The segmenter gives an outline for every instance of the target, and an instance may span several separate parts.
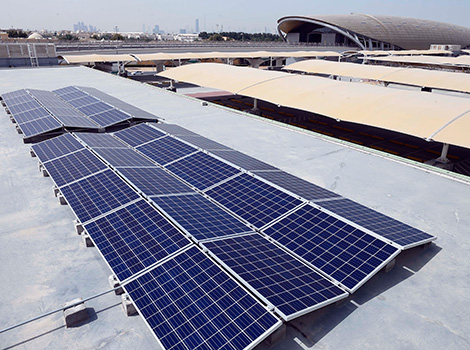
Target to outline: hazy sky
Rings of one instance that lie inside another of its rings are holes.
[[[275,32],[277,20],[283,16],[298,15],[364,13],[375,15],[391,15],[429,19],[470,27],[470,0],[315,0],[289,0],[285,1],[273,0],[262,1],[244,0],[217,1],[213,0],[200,1],[180,0],[171,1],[151,0],[73,0],[58,0],[24,1],[6,1],[0,8],[0,29],[19,28],[33,30],[47,29],[52,30],[66,29],[71,31],[74,24],[79,21],[96,26],[101,31],[113,31],[116,25],[122,31],[142,31],[144,25],[148,32],[157,24],[167,32],[177,32],[181,29],[186,29],[189,33],[195,29],[195,21],[198,17],[200,31],[215,31],[223,27],[223,31]]]

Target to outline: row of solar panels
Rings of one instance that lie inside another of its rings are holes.
[[[404,248],[429,242],[433,237],[281,171],[259,161],[176,126],[157,124],[158,130],[152,126],[143,124],[113,134],[76,134],[82,141],[106,162],[108,167],[72,136],[65,135],[32,147],[114,272],[123,283],[149,269],[168,258],[186,248],[189,241],[175,231],[168,219],[202,247],[268,305],[274,306],[277,314],[288,320],[347,296],[346,290],[353,292]],[[392,224],[391,243],[374,233],[310,203],[307,199],[320,200],[322,204],[348,201],[347,212],[360,211],[363,223],[373,223],[380,229]],[[168,318],[155,325],[154,315],[162,316],[160,308],[169,303],[160,304],[153,298],[144,298],[131,287],[125,287],[159,339],[166,336],[156,328],[168,326]],[[266,176],[275,183],[282,181],[288,192],[258,177]],[[152,205],[133,192],[122,178],[132,184]],[[151,305],[159,310],[151,317],[144,312]],[[195,316],[180,309],[180,314],[186,318]],[[197,149],[194,145],[210,150],[212,155]],[[187,343],[180,333],[177,343]],[[232,164],[252,170],[248,173]],[[292,196],[292,192],[300,192],[302,196]],[[166,135],[165,130],[179,137]],[[173,345],[163,342],[170,349]],[[224,156],[229,162],[219,159]]]
[[[16,123],[24,136],[25,142],[29,142],[34,137],[46,134],[61,134],[65,128],[71,130],[83,130],[96,131],[136,120],[157,121],[156,117],[125,104],[121,102],[118,109],[113,98],[102,93],[98,93],[99,97],[93,96],[95,91],[71,86],[50,92],[50,91],[28,89],[19,90],[4,94],[1,97],[6,108],[12,116],[12,120]]]

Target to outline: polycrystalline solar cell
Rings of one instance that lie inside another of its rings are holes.
[[[206,194],[256,227],[260,228],[281,216],[302,203],[303,202],[270,185],[247,174],[242,175],[232,179],[218,186],[207,191]]]
[[[28,122],[22,123],[23,124],[18,124],[25,137],[26,138],[34,136],[52,131],[57,129],[62,128],[62,124],[55,119],[51,116],[48,116]]]
[[[27,102],[35,100],[30,96],[26,90],[22,89],[23,90],[19,90],[3,94],[2,95],[3,100],[4,100],[8,107]]]
[[[339,200],[326,201],[318,203],[323,207],[372,231],[404,247],[410,247],[426,243],[436,238],[435,237],[392,218],[364,206],[358,203],[348,199],[337,199]]]
[[[138,150],[159,164],[164,165],[168,163],[190,154],[198,150],[193,147],[171,137],[167,136],[167,137],[162,138],[138,147],[137,146],[137,151]]]
[[[311,206],[307,205],[299,209],[263,231],[263,232],[283,245],[329,276],[341,283],[351,291],[355,290],[395,256],[399,253],[399,249],[392,246],[365,232]]]
[[[47,171],[54,181],[59,187],[94,173],[98,172],[107,168],[107,166],[92,153],[86,149],[81,150],[53,160],[44,164]]]
[[[22,124],[28,122],[46,117],[51,117],[51,115],[42,107],[40,107],[35,109],[20,113],[17,113],[13,114],[13,116],[15,120],[18,124]]]
[[[110,164],[115,167],[128,167],[151,166],[155,166],[152,162],[136,152],[132,149],[128,148],[96,148],[93,150],[103,158]]]
[[[127,148],[127,146],[123,143],[109,134],[97,133],[77,133],[76,135],[89,146],[93,148]]]
[[[72,115],[64,115],[66,114],[59,116],[56,117],[67,127],[83,128],[94,129],[98,129],[100,126],[91,120],[89,119],[84,116]]]
[[[121,174],[144,194],[149,197],[152,196],[173,194],[190,193],[195,191],[179,180],[162,169],[156,167],[150,168],[130,168],[120,167],[118,169]]]
[[[166,168],[200,190],[202,190],[218,183],[240,172],[239,170],[203,152],[198,152],[171,164]]]
[[[85,115],[90,116],[101,113],[105,111],[108,111],[113,109],[113,107],[106,104],[98,101],[91,104],[88,104],[84,106],[78,107],[76,108]]]
[[[49,161],[58,157],[76,151],[85,147],[75,138],[70,134],[64,134],[53,138],[39,143],[32,146],[33,151],[42,163]]]
[[[108,126],[123,122],[131,119],[131,116],[124,113],[118,110],[114,109],[111,110],[102,112],[91,116],[90,119],[103,126]]]
[[[121,282],[184,247],[189,245],[190,241],[181,233],[153,207],[145,201],[141,200],[84,225],[86,230],[110,267]]]
[[[70,94],[75,93],[79,90],[72,86],[68,86],[68,87],[61,88],[59,89],[53,90],[53,92],[60,96],[62,96]]]
[[[335,193],[313,184],[295,176],[285,172],[281,171],[260,171],[258,172],[253,172],[257,175],[289,191],[302,197],[309,200],[315,200],[329,198],[336,198],[341,197]]]
[[[83,93],[84,92],[80,92],[73,95],[69,95],[63,96],[61,97],[67,101],[67,103],[68,103],[76,108],[78,108],[94,104],[95,103],[99,102],[100,101],[96,99]],[[82,97],[77,98],[75,97],[80,96]]]
[[[27,91],[23,89],[19,89],[21,90],[12,91],[12,92],[5,93],[1,95],[4,100],[12,100],[21,96],[29,96],[29,95]]]
[[[125,288],[138,309],[165,349],[181,349],[204,350],[216,349],[233,350],[252,348],[282,323],[270,313],[211,260],[194,246],[153,269],[149,272],[126,285]]]
[[[141,197],[122,179],[110,170],[105,171],[83,179],[61,188],[62,193],[76,215],[80,222],[84,223],[98,216],[99,216]]]
[[[200,136],[200,135],[196,133],[182,127],[178,125],[172,124],[167,124],[159,123],[155,126],[159,129],[165,132],[176,136],[191,135],[196,136]]]
[[[165,136],[165,134],[158,130],[146,124],[138,124],[138,125],[125,129],[115,133],[114,135],[127,143],[131,146],[135,147],[147,142],[154,140],[161,137]]]
[[[283,314],[286,321],[334,302],[350,295],[332,283],[321,275],[266,239],[257,234],[249,235],[203,243],[212,253],[273,305]]]
[[[40,104],[35,101],[30,101],[23,103],[19,104],[9,107],[10,112],[14,115],[20,113],[36,109],[41,108]]]
[[[223,149],[230,150],[230,148],[214,141],[210,139],[201,136],[187,135],[182,135],[177,137],[184,140],[202,149],[209,150],[218,150]]]
[[[180,195],[161,197],[152,197],[152,200],[175,221],[198,240],[202,240],[229,235],[243,233],[251,231],[249,227],[201,195],[199,194],[191,194],[187,195]]]
[[[228,161],[233,164],[238,166],[246,170],[252,171],[259,170],[280,170],[268,164],[258,160],[243,153],[233,150],[215,150],[210,153],[212,153]]]

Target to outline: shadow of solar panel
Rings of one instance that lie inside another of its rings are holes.
[[[115,138],[109,134],[97,133],[83,133],[81,132],[76,134],[80,139],[86,143],[89,147],[94,148],[127,148],[127,146],[119,140]]]
[[[167,136],[137,147],[137,151],[138,150],[159,164],[164,165],[168,163],[176,160],[184,156],[186,156],[198,150],[197,149],[189,145],[182,142],[171,137]]]
[[[207,191],[206,194],[259,229],[260,228],[271,222],[302,203],[303,202],[270,185],[247,174],[242,175],[232,179],[218,186]]]
[[[195,191],[179,180],[162,169],[156,167],[150,168],[129,168],[121,167],[117,170],[130,182],[144,194],[149,197],[151,196],[162,195],[188,193],[195,193]]]
[[[185,135],[200,136],[200,135],[196,133],[182,127],[178,125],[172,124],[167,124],[159,123],[155,126],[164,132],[168,133],[175,136],[181,136]]]
[[[321,202],[320,205],[325,208],[370,230],[406,248],[409,248],[429,242],[435,239],[435,237],[392,218],[364,206],[358,203],[348,199],[341,199],[337,200]]]
[[[192,144],[202,149],[210,151],[213,150],[230,150],[230,148],[214,141],[210,139],[201,136],[187,135],[182,135],[177,137]]]
[[[202,240],[236,234],[239,234],[251,231],[249,227],[198,193],[190,195],[183,195],[160,197],[153,197],[151,198],[161,209],[184,229],[198,240]]]
[[[137,166],[155,166],[152,162],[136,152],[132,149],[126,148],[95,148],[94,151],[107,161],[111,165],[116,167]]]
[[[125,287],[138,309],[165,349],[192,349],[196,350],[209,349],[243,349],[252,348],[282,324],[233,280],[219,267],[195,247],[193,247],[150,271],[144,275],[129,283]]]
[[[101,112],[97,114],[90,116],[90,119],[101,125],[105,127],[120,123],[131,119],[131,116],[124,113],[118,110],[114,109],[111,110],[102,112]]]
[[[198,152],[171,164],[166,167],[169,170],[198,189],[203,190],[239,173],[239,170],[203,152]]]
[[[135,126],[125,129],[115,133],[114,135],[130,145],[131,146],[135,147],[147,142],[154,140],[161,137],[165,136],[164,133],[146,124],[140,124]]]
[[[132,276],[162,259],[189,245],[190,241],[185,237],[149,204],[143,200],[141,200],[98,219],[85,225],[86,230],[110,267],[116,275],[120,281]]]
[[[41,142],[32,146],[33,151],[42,163],[49,161],[56,158],[80,149],[84,149],[84,146],[76,139],[70,134],[63,134],[52,139]]]
[[[316,200],[328,198],[336,198],[340,196],[335,193],[313,184],[295,176],[280,170],[278,171],[263,171],[253,172],[257,175],[289,191],[306,199],[311,200]]]
[[[259,170],[280,170],[268,164],[258,160],[243,153],[233,150],[215,150],[210,152],[214,154],[229,162],[246,170],[252,171]]]
[[[342,284],[352,292],[357,289],[398,254],[400,250],[371,235],[311,206],[307,205],[299,209],[263,231],[265,233],[320,270]]]
[[[107,169],[107,166],[92,153],[88,150],[84,149],[50,161],[51,162],[43,163],[45,168],[56,184],[59,187],[94,173]]]
[[[282,315],[283,319],[287,321],[347,297],[349,294],[289,254],[258,234],[235,237],[204,243],[207,248],[219,259],[261,295],[277,308]]]
[[[80,222],[84,223],[98,216],[131,202],[141,197],[122,179],[110,170],[106,170],[91,176],[80,180],[76,182],[61,188],[61,191],[68,203]]]
[[[25,138],[36,136],[45,133],[56,130],[62,128],[62,124],[55,119],[51,116],[47,116],[42,118],[20,124],[17,124],[23,133]]]

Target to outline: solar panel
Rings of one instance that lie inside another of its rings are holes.
[[[182,135],[177,137],[192,144],[202,149],[207,150],[222,150],[220,149],[230,150],[230,148],[205,137],[192,135]]]
[[[207,248],[224,264],[240,277],[253,289],[278,309],[285,321],[289,320],[347,297],[349,294],[332,283],[321,275],[266,239],[257,234],[235,237],[204,243]]]
[[[78,92],[80,93],[76,93],[76,95],[69,95],[63,96],[61,97],[67,101],[67,103],[68,103],[76,108],[79,108],[85,106],[91,105],[100,101],[98,100],[93,97],[87,95],[82,92]],[[82,97],[77,98],[75,97],[80,96]]]
[[[268,164],[258,160],[243,153],[233,150],[215,150],[210,152],[231,163],[240,167],[246,170],[252,171],[259,170],[280,170]]]
[[[33,100],[34,101],[28,101],[23,103],[17,104],[8,108],[13,115],[20,113],[21,113],[35,109],[41,108],[40,104],[37,102]]]
[[[68,86],[60,89],[53,90],[53,92],[60,96],[68,95],[74,93],[75,93],[79,90],[72,86]]]
[[[164,165],[170,162],[197,151],[197,149],[171,137],[167,136],[168,137],[161,138],[141,146],[137,147],[137,151],[138,150],[159,164]]]
[[[172,124],[167,124],[159,123],[155,126],[159,129],[167,133],[171,134],[175,136],[190,135],[196,136],[200,136],[200,135],[196,133],[182,127],[178,125]]]
[[[278,170],[280,171],[265,171],[253,172],[257,175],[285,189],[306,199],[311,200],[316,200],[330,198],[339,198],[340,196],[335,193],[313,184],[295,176],[285,172]]]
[[[51,162],[43,163],[45,168],[56,184],[59,187],[94,173],[98,172],[107,168],[107,166],[93,154],[89,150],[84,149],[50,161]]]
[[[167,169],[197,188],[203,190],[228,178],[239,173],[239,170],[203,152],[198,152],[182,159],[167,166]]]
[[[342,284],[352,293],[397,255],[401,250],[369,234],[311,206],[307,205],[297,210],[263,231],[265,233],[320,270]]]
[[[84,116],[69,116],[64,114],[60,116],[56,116],[58,120],[67,127],[74,128],[98,129],[100,126],[91,120],[87,118]]]
[[[48,116],[28,122],[23,123],[18,125],[23,133],[25,138],[33,137],[38,135],[62,128],[62,124],[55,119],[51,116]]]
[[[112,110],[114,108],[113,107],[109,105],[99,101],[89,104],[82,106],[76,108],[79,110],[84,114],[88,116],[90,116],[106,111]]]
[[[111,110],[102,112],[91,116],[90,119],[101,125],[105,127],[120,123],[131,119],[131,116],[124,113],[118,110],[114,109]]]
[[[145,166],[155,166],[152,162],[136,152],[132,149],[126,148],[115,148],[117,149],[109,148],[96,148],[93,150],[103,158],[110,164],[115,167]]]
[[[51,115],[42,107],[40,107],[35,109],[20,113],[14,113],[13,115],[14,119],[18,124],[22,124],[28,122],[46,117],[51,117]]]
[[[190,241],[173,226],[148,203],[141,200],[109,214],[85,225],[86,230],[110,267],[116,275],[120,281],[132,276],[182,248],[189,245]]]
[[[125,129],[115,133],[114,135],[124,141],[130,145],[134,147],[161,137],[165,136],[165,134],[158,130],[146,124],[138,124],[138,125]]]
[[[201,240],[230,235],[243,233],[251,231],[249,227],[201,195],[199,194],[189,194],[187,195],[177,195],[161,197],[152,197],[152,199],[161,209],[184,229],[198,240]]]
[[[218,186],[207,191],[206,194],[256,227],[260,228],[278,218],[302,203],[303,202],[270,185],[247,174],[242,175],[232,179]]]
[[[31,101],[35,100],[30,96],[26,90],[22,89],[23,90],[19,90],[3,94],[2,93],[2,98],[5,102],[8,107],[9,107]]]
[[[140,197],[128,184],[117,175],[110,170],[106,170],[92,176],[85,178],[66,186],[62,187],[61,191],[65,198],[79,220],[84,223],[98,216],[106,213],[123,205],[140,198]]]
[[[143,193],[147,196],[152,196],[173,194],[190,193],[195,191],[179,180],[162,169],[156,167],[150,168],[131,168],[119,167],[118,171],[130,182]]]
[[[36,144],[32,146],[33,151],[40,160],[43,163],[64,155],[76,151],[85,147],[76,139],[72,135],[67,133],[45,141]]]
[[[372,231],[406,248],[409,248],[429,242],[435,239],[435,237],[392,218],[364,206],[358,203],[348,199],[341,199],[330,201],[324,201],[319,204],[323,207]]]
[[[202,350],[215,349],[234,350],[252,348],[282,324],[280,321],[270,313],[211,260],[194,246],[153,269],[149,272],[126,285],[125,288],[139,311],[155,334],[164,349],[181,349]]]
[[[89,146],[93,148],[127,148],[127,146],[123,143],[109,134],[97,133],[81,133],[83,132],[75,134]]]

